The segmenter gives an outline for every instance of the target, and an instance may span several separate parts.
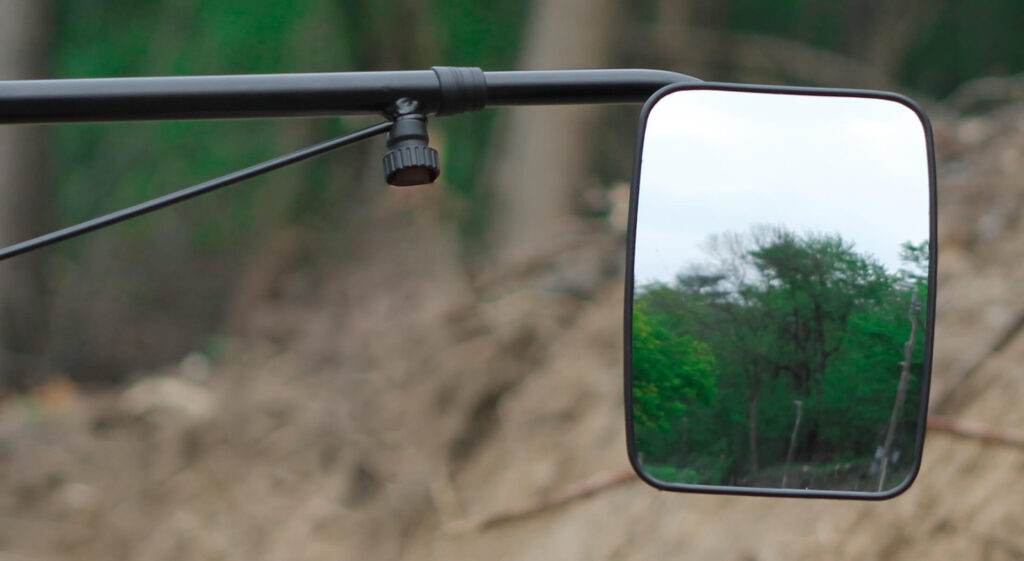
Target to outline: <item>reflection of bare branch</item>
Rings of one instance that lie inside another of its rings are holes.
[[[930,415],[927,421],[928,430],[944,432],[967,438],[978,439],[987,442],[1024,447],[1024,431],[987,426],[976,423],[946,417]]]

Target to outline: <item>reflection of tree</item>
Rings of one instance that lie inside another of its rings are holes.
[[[641,304],[635,307],[633,317],[633,415],[642,430],[638,432],[638,447],[659,455],[679,446],[683,443],[664,436],[676,433],[678,423],[686,419],[689,407],[694,403],[707,404],[713,399],[715,391],[715,361],[709,346],[689,336],[678,336],[661,326],[644,311],[645,306]]]
[[[779,362],[779,368],[792,377],[795,390],[805,394],[810,391],[809,383],[826,372],[828,361],[838,353],[847,321],[853,310],[868,303],[878,303],[888,286],[884,268],[853,252],[851,244],[844,242],[837,236],[812,236],[802,239],[785,230],[776,230],[767,236],[752,240],[754,247],[748,254],[762,279],[761,283],[744,287],[762,307],[772,311],[772,318],[779,330],[776,334],[785,346],[785,351],[790,358]]]
[[[675,449],[643,450],[648,461],[686,465],[706,460],[714,453],[731,461],[716,463],[723,475],[739,481],[781,464],[792,449],[796,461],[835,461],[867,456],[878,446],[875,436],[891,412],[902,355],[910,326],[905,319],[912,286],[923,286],[923,278],[904,271],[899,275],[890,274],[872,257],[856,253],[852,244],[835,235],[799,235],[781,228],[759,228],[744,236],[734,234],[716,237],[713,246],[714,263],[682,273],[673,284],[656,284],[640,288],[635,300],[642,314],[634,319],[634,331],[641,320],[663,326],[665,335],[705,343],[714,357],[717,399],[685,410],[664,413],[677,416],[675,424],[660,421],[659,427],[674,426],[660,441],[676,443]],[[905,261],[919,273],[927,270],[927,244],[919,246],[905,245]],[[918,397],[912,391],[900,423],[914,423]],[[793,401],[804,403],[804,420],[794,432]],[[644,354],[656,351],[634,347],[634,370]],[[637,418],[637,427],[653,428],[648,421]],[[746,425],[744,431],[735,431],[736,420]],[[913,365],[920,366],[920,344]],[[676,345],[665,337],[658,345]]]

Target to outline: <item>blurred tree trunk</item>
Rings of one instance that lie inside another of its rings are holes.
[[[8,383],[25,384],[31,372],[39,368],[38,358],[44,322],[39,259],[31,254],[0,263],[0,379]],[[44,132],[40,126],[2,126],[0,130],[0,243],[7,245],[41,232],[42,196],[45,190]],[[21,79],[38,78],[45,74],[50,27],[49,3],[44,0],[0,0],[0,79]]]
[[[914,0],[886,1],[877,0],[852,4],[853,13],[849,24],[853,31],[852,35],[861,39],[859,43],[850,46],[851,52],[863,59],[892,81],[896,81],[910,49],[919,38],[920,30],[929,27],[947,4],[947,0]]]
[[[497,262],[506,264],[532,257],[573,235],[575,196],[592,180],[591,149],[588,132],[599,114],[595,106],[518,107],[509,111],[501,122],[492,177],[494,182],[492,241]],[[600,68],[606,65],[610,55],[610,38],[618,2],[614,0],[534,0],[525,33],[519,68],[528,70]]]

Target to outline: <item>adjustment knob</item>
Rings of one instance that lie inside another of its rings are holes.
[[[383,158],[383,165],[385,177],[388,184],[395,186],[413,186],[433,183],[440,176],[440,163],[438,153],[435,149],[425,145],[407,144],[390,149]]]
[[[384,175],[387,183],[394,186],[409,186],[433,183],[440,174],[440,164],[437,151],[429,146],[426,116],[420,112],[420,103],[405,98],[396,101],[392,109],[393,124],[388,133],[387,142],[388,151],[383,158]]]

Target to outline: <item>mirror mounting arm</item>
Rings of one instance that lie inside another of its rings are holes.
[[[0,124],[125,121],[332,116],[351,114],[382,114],[401,97],[420,101],[424,114],[450,115],[482,109],[486,106],[641,103],[662,87],[672,84],[701,82],[692,76],[668,71],[640,69],[615,69],[485,72],[478,68],[436,67],[430,70],[326,73],[79,79],[0,81]]]
[[[0,261],[144,214],[388,131],[387,149],[383,162],[386,181],[395,187],[433,183],[440,174],[438,153],[428,145],[427,113],[444,116],[484,109],[488,105],[527,105],[617,103],[640,103],[663,86],[683,82],[701,82],[695,78],[674,72],[638,69],[502,72],[488,72],[472,67],[435,67],[427,71],[84,79],[0,81],[0,125],[40,123],[331,116],[374,113],[382,114],[390,120],[346,136],[315,145],[161,197],[19,243],[0,248]]]

